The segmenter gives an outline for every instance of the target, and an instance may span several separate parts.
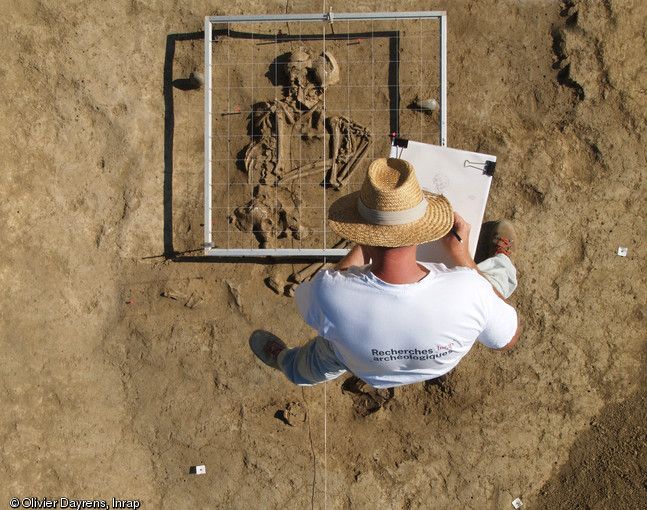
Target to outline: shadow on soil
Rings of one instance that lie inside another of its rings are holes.
[[[173,196],[173,158],[175,129],[174,98],[175,90],[184,91],[195,90],[199,85],[189,77],[173,79],[173,68],[177,45],[182,42],[204,40],[204,31],[199,32],[175,33],[167,35],[163,75],[163,91],[165,111],[164,126],[163,230],[163,254],[146,257],[146,259],[159,258],[180,262],[196,262],[257,263],[266,264],[315,261],[320,258],[289,257],[271,258],[265,256],[251,257],[211,257],[200,255],[203,247],[198,247],[185,251],[176,251],[174,247]],[[335,34],[326,34],[325,40],[353,40],[372,37],[388,38],[390,59],[388,74],[390,112],[390,132],[399,133],[399,65],[400,31],[380,31],[378,32],[351,32]],[[314,41],[323,40],[323,34],[309,34],[287,35],[279,31],[275,34],[263,34],[234,31],[227,28],[214,27],[213,34],[214,42],[223,37],[258,40],[260,44],[275,44],[288,43],[296,41]],[[269,67],[276,66],[278,62],[272,62]]]

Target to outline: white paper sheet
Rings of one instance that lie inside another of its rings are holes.
[[[408,141],[407,148],[392,146],[391,157],[397,157],[408,161],[413,164],[419,181],[423,189],[444,195],[451,203],[453,207],[471,226],[469,240],[462,240],[469,243],[469,252],[474,258],[492,178],[484,172],[486,162],[496,163],[496,156],[460,150],[412,141]],[[444,263],[448,266],[452,264],[442,244],[437,241],[419,246],[417,254],[418,260]]]

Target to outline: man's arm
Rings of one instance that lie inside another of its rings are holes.
[[[513,348],[516,344],[520,337],[522,329],[521,324],[521,320],[517,314],[517,319],[518,323],[516,331],[512,339],[504,346],[495,350],[503,351],[507,351]]]
[[[473,269],[482,274],[469,252],[467,240],[469,237],[471,226],[458,214],[454,212],[454,221],[453,230],[464,242],[459,241],[452,232],[446,235],[442,240],[453,262],[458,266],[467,267]],[[503,347],[496,350],[507,351],[516,345],[521,333],[521,322],[518,317],[516,331],[511,340]],[[495,293],[501,300],[508,304],[508,302],[498,290],[492,286]]]
[[[360,245],[355,245],[350,251],[347,255],[346,255],[335,265],[335,269],[341,271],[353,266],[361,266],[369,262],[366,257]]]

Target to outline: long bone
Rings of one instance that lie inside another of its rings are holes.
[[[328,171],[331,166],[330,160],[326,163],[320,161],[298,167],[285,174],[279,181],[280,184],[290,181],[299,177],[303,177],[315,174],[323,171],[324,170]]]
[[[335,183],[337,180],[338,168],[337,159],[339,154],[339,150],[341,145],[342,136],[340,127],[341,119],[337,117],[333,117],[330,121],[332,128],[332,141],[333,143],[331,159],[332,159],[332,163],[331,172],[329,180],[331,183]]]
[[[282,111],[285,113],[287,121],[291,124],[295,124],[295,119],[293,114],[295,113],[295,108],[292,104],[288,104],[283,101],[284,100],[280,100],[275,103],[282,109]]]
[[[292,277],[296,283],[301,283],[309,278],[326,265],[327,264],[317,262],[307,266],[303,269],[298,272],[293,274]]]
[[[247,174],[249,184],[253,184],[254,180],[253,176],[258,165],[263,165],[263,163],[276,166],[276,158],[279,148],[273,149],[273,142],[272,125],[270,117],[275,114],[273,110],[266,105],[253,112],[252,124],[256,128],[254,131],[255,136],[261,135],[260,139],[253,138],[246,150],[245,155],[245,167]],[[268,169],[261,169],[260,174],[260,180],[264,180]],[[269,149],[274,154],[268,159],[265,155],[265,151]]]
[[[301,283],[314,275],[318,271],[326,265],[326,263],[316,262],[307,266],[301,270],[293,274],[292,277],[296,283]],[[342,248],[347,246],[351,243],[347,240],[343,239],[334,244],[332,248]]]
[[[284,133],[286,129],[286,118],[287,112],[283,107],[280,112],[276,111],[276,125],[277,139],[276,141],[277,161],[273,171],[275,176],[280,179],[280,175],[283,173],[283,169],[285,165],[286,153],[289,152],[285,146],[286,140]],[[287,142],[289,145],[289,138]]]
[[[343,187],[353,171],[357,165],[361,162],[364,157],[368,147],[370,143],[370,139],[364,138],[354,155],[341,169],[338,174],[337,180],[337,184],[336,189]]]

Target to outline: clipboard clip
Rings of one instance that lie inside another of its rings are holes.
[[[496,162],[489,160],[483,163],[477,162],[472,162],[468,160],[464,160],[464,167],[470,167],[482,171],[483,174],[491,177],[494,175],[496,167]]]
[[[407,148],[408,146],[408,140],[403,138],[394,137],[393,140],[393,146],[395,146],[403,148]]]
[[[396,137],[396,133],[392,133],[392,147],[395,147],[396,158],[400,158],[404,150],[404,149],[408,147],[408,140],[403,138]],[[397,147],[401,150],[398,151]]]

